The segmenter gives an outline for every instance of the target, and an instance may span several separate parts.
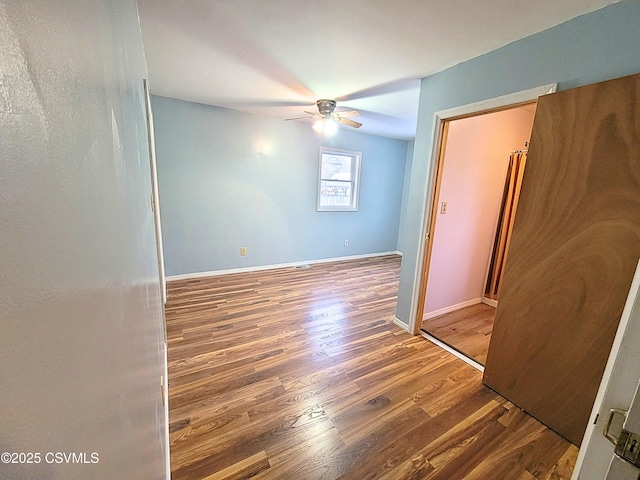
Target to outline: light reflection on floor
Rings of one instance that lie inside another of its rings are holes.
[[[310,311],[308,316],[309,324],[304,327],[314,330],[319,329],[325,330],[321,334],[309,335],[309,341],[314,347],[326,354],[324,347],[330,345],[332,348],[332,354],[337,354],[344,353],[338,348],[343,343],[339,340],[343,333],[343,326],[341,320],[345,320],[345,306],[343,302],[329,301],[325,299],[311,305]]]

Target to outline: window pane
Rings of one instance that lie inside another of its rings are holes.
[[[322,163],[321,178],[329,180],[340,180],[351,181],[352,179],[351,175],[352,157],[332,154],[322,154]]]
[[[325,206],[350,206],[351,202],[351,190],[352,186],[351,182],[337,181],[331,181],[321,180],[320,197],[320,205]]]
[[[319,163],[317,198],[317,211],[358,211],[358,201],[361,158],[361,152],[356,152],[320,147]]]

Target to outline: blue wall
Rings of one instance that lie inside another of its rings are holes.
[[[412,306],[417,278],[420,242],[430,168],[434,117],[436,112],[554,82],[558,82],[558,90],[562,90],[640,72],[640,0],[621,2],[526,38],[422,80],[417,132],[411,166],[407,210],[406,231],[402,233],[404,240],[404,252],[396,317],[407,324],[414,313]]]
[[[405,167],[405,171],[402,201],[398,237],[398,251],[403,252],[405,247],[405,235],[407,224],[407,211],[409,196],[409,191],[408,187],[410,183],[411,165],[413,160],[414,148],[414,141],[410,141],[408,144]]]
[[[398,235],[408,142],[368,135],[341,129],[335,137],[328,139],[317,136],[306,121],[294,122],[161,97],[152,97],[152,105],[154,114],[161,213],[167,275],[175,275],[279,264],[394,251],[398,250]],[[361,184],[358,212],[316,212],[318,158],[320,146],[362,151]],[[239,256],[240,247],[247,247],[247,256]],[[349,246],[344,248],[344,240],[349,240]]]

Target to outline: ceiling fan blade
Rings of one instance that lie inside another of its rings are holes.
[[[285,119],[285,121],[294,120],[306,119],[310,119],[314,118],[309,116],[305,116],[303,117],[299,117],[289,118]]]
[[[289,118],[284,120],[319,119],[333,119],[336,123],[341,123],[354,128],[358,128],[362,126],[362,123],[346,118],[350,116],[361,116],[360,112],[356,110],[347,110],[334,112],[334,109],[336,104],[334,100],[321,99],[316,102],[319,110],[318,112],[306,111],[303,112],[310,116]]]
[[[230,101],[220,102],[219,106],[227,108],[237,109],[241,110],[247,108],[263,108],[273,107],[277,108],[284,107],[303,107],[308,108],[316,105],[311,104],[307,101],[289,101],[267,100],[263,100],[255,99],[257,100],[237,101]]]
[[[362,123],[354,121],[350,119],[346,118],[338,117],[339,118],[335,120],[338,122],[347,125],[354,128],[358,128],[362,126]]]
[[[415,90],[420,88],[420,79],[416,78],[404,78],[377,85],[346,95],[336,98],[337,101],[342,102],[362,99],[365,98],[397,93],[406,91]]]
[[[361,114],[359,111],[355,110],[351,110],[347,111],[338,111],[334,112],[337,114],[341,117],[348,117],[361,116]]]

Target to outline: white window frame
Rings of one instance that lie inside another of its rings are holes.
[[[358,205],[360,185],[360,176],[362,153],[360,152],[321,147],[319,152],[318,173],[317,211],[358,211]],[[328,204],[324,199],[327,195],[322,195],[323,189],[323,182],[330,182],[336,184],[347,184],[350,189],[348,204]],[[343,163],[347,158],[350,163],[350,174],[348,179],[334,178],[327,177],[327,168],[323,168],[332,158],[339,157]]]

